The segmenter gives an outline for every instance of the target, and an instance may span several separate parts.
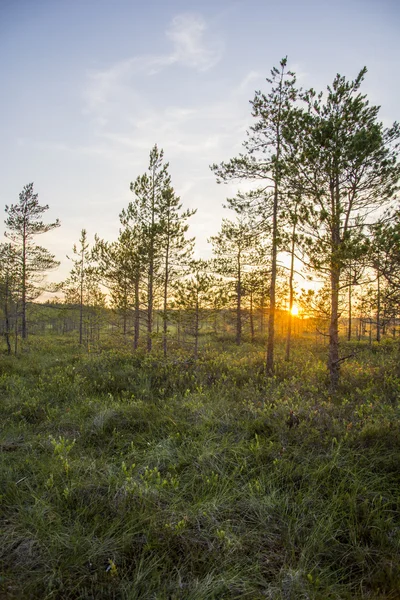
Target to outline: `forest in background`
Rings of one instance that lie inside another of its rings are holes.
[[[239,156],[212,167],[219,182],[237,180],[252,186],[226,201],[229,214],[211,241],[213,253],[211,260],[195,259],[189,228],[191,215],[174,191],[163,151],[155,145],[150,152],[148,170],[131,182],[132,200],[121,213],[118,240],[89,239],[85,228],[70,252],[71,272],[61,286],[49,284],[44,276],[60,263],[37,239],[61,224],[47,222],[32,183],[24,187],[16,204],[6,205],[6,241],[0,245],[0,327],[4,342],[0,358],[0,473],[0,599],[192,600],[225,599],[397,600],[400,587],[399,420],[400,377],[399,356],[400,222],[396,196],[399,178],[397,123],[385,128],[361,90],[365,68],[353,82],[338,75],[324,93],[298,89],[285,59],[271,73],[266,94],[257,91],[251,104],[253,120]],[[44,291],[54,292],[55,300],[39,302]],[[308,289],[307,277],[319,282],[318,289]]]

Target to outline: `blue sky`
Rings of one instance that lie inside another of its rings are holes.
[[[164,150],[175,188],[186,207],[199,209],[192,219],[191,233],[197,237],[197,255],[209,256],[208,237],[218,231],[223,216],[228,216],[222,206],[225,198],[234,194],[235,186],[218,186],[208,166],[239,153],[246,128],[251,122],[249,101],[257,89],[268,90],[264,79],[285,54],[302,87],[325,88],[338,72],[352,79],[365,64],[369,69],[363,89],[373,103],[381,106],[380,118],[387,124],[399,118],[400,3],[396,0],[289,0],[284,3],[270,0],[207,0],[199,1],[185,0],[0,0],[0,131],[0,206],[17,202],[22,186],[34,180],[41,204],[49,204],[48,219],[60,218],[63,227],[39,239],[63,264],[51,278],[58,281],[66,276],[70,265],[65,257],[79,237],[81,228],[86,228],[91,239],[95,233],[111,241],[118,235],[119,214],[132,198],[128,185],[147,168],[149,151],[155,142]]]

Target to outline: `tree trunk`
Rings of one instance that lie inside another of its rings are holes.
[[[377,273],[377,308],[376,323],[377,321],[376,330],[376,341],[379,342],[381,341],[381,303],[380,282],[380,272],[378,268]]]
[[[348,296],[348,329],[347,338],[349,342],[351,340],[352,330],[352,295],[351,274],[351,269],[350,271],[350,278]]]
[[[286,345],[285,361],[290,361],[291,338],[292,328],[292,323],[293,317],[292,313],[293,305],[293,297],[294,295],[293,290],[294,268],[294,260],[295,242],[297,211],[297,205],[296,203],[295,210],[293,228],[292,232],[291,255],[290,273],[289,282],[289,306],[288,327]]]
[[[80,292],[80,296],[79,319],[79,344],[82,345],[83,341],[83,305],[84,283],[84,249],[82,249],[81,266],[81,271]]]
[[[27,264],[26,266],[27,259],[26,255],[27,251],[26,244],[27,243],[26,236],[26,224],[24,220],[23,243],[22,268],[22,332],[22,339],[26,339],[27,337],[26,307],[27,301],[26,295],[27,281]]]
[[[330,268],[331,290],[331,310],[329,332],[329,343],[328,366],[330,381],[330,390],[336,391],[339,381],[340,368],[339,351],[339,333],[338,329],[339,311],[339,294],[340,272],[340,264],[338,264],[338,254],[341,242],[340,231],[340,190],[338,169],[336,165],[335,174],[330,183],[331,197],[332,222],[331,231],[331,257]]]
[[[9,305],[8,303],[9,293],[9,286],[8,275],[6,279],[5,292],[4,312],[5,318],[5,337],[7,348],[7,355],[11,355],[10,331]]]
[[[251,290],[250,293],[250,325],[251,339],[251,343],[254,343],[255,339],[254,321],[253,306],[253,290]]]
[[[260,334],[262,338],[264,334],[265,318],[265,295],[264,290],[263,288],[261,296],[260,309]]]
[[[199,331],[199,307],[198,294],[196,299],[195,316],[195,340],[194,357],[197,361],[198,355],[198,351]]]
[[[18,347],[18,306],[16,303],[15,310],[15,320],[14,329],[15,333],[14,348],[14,354],[17,355]]]
[[[275,327],[276,285],[277,261],[277,238],[278,228],[277,223],[278,201],[278,186],[276,181],[274,195],[273,218],[272,252],[271,280],[270,289],[270,299],[268,325],[267,351],[266,364],[266,372],[269,377],[273,374],[274,366],[274,349]]]
[[[140,311],[139,288],[139,275],[137,274],[135,279],[134,286],[134,304],[135,302],[134,309],[134,350],[138,350],[137,349],[139,345],[140,325]]]
[[[151,258],[149,267],[148,288],[148,295],[147,318],[147,349],[149,353],[152,349],[152,340],[153,318],[153,273],[154,267],[153,258]]]
[[[167,355],[167,310],[168,292],[169,270],[169,236],[168,234],[167,242],[165,262],[164,287],[163,310],[163,351],[165,358]]]
[[[328,365],[330,380],[330,386],[332,390],[336,390],[339,380],[340,367],[339,358],[339,336],[338,332],[339,306],[339,287],[340,271],[338,267],[332,264],[331,271],[331,312],[329,332],[329,348]]]
[[[148,281],[148,295],[147,318],[147,349],[150,353],[152,349],[153,314],[154,292],[154,270],[155,238],[155,167],[153,167],[152,182],[152,193],[151,216],[151,232],[149,248],[149,258]]]
[[[236,320],[236,344],[239,345],[241,344],[242,327],[241,314],[241,299],[242,293],[241,274],[240,255],[239,251],[238,258],[238,269],[237,292],[237,297]]]
[[[127,320],[128,316],[127,313],[127,309],[128,308],[124,307],[123,312],[123,334],[124,338],[126,338],[127,332]]]

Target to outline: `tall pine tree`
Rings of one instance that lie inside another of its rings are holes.
[[[34,243],[36,236],[44,234],[60,226],[59,220],[47,224],[43,222],[42,216],[49,209],[49,205],[41,206],[38,200],[38,194],[33,191],[33,183],[28,183],[19,195],[19,204],[6,205],[5,210],[8,216],[5,221],[6,229],[5,235],[9,240],[16,252],[20,270],[19,288],[21,308],[22,332],[22,338],[26,339],[28,334],[27,323],[27,303],[37,298],[43,291],[42,283],[45,272],[58,267],[60,263],[55,260],[55,256],[45,248]]]
[[[359,93],[366,71],[364,67],[354,81],[347,81],[343,76],[337,75],[325,96],[310,90],[301,96],[306,104],[304,112],[299,115],[298,128],[286,133],[288,142],[293,134],[297,160],[293,165],[299,190],[308,203],[302,214],[309,230],[308,247],[309,264],[319,273],[328,277],[330,284],[330,310],[328,367],[331,389],[338,386],[341,360],[339,346],[340,291],[349,283],[342,280],[348,266],[366,253],[368,248],[363,235],[367,221],[372,219],[371,214],[390,200],[398,188],[400,169],[397,159],[397,146],[400,135],[398,123],[386,129],[378,119],[379,107],[370,105],[366,96]]]
[[[287,70],[287,57],[280,61],[280,68],[274,67],[271,71],[271,78],[266,79],[272,90],[267,95],[258,90],[252,102],[252,115],[257,121],[250,127],[244,146],[246,153],[218,165],[214,164],[212,168],[217,176],[217,181],[226,181],[234,179],[242,179],[261,182],[258,192],[252,195],[264,219],[269,221],[272,235],[270,292],[266,368],[267,374],[272,375],[274,368],[274,352],[277,266],[280,235],[280,215],[283,197],[285,192],[286,150],[284,131],[291,126],[292,115],[297,94],[295,86],[296,80],[294,73]],[[243,207],[237,204],[239,209],[250,206],[246,198]]]

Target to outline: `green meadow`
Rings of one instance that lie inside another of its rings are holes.
[[[63,338],[30,337],[19,356],[0,357],[1,558],[0,599],[118,600],[197,600],[214,599],[293,600],[398,599],[400,595],[400,488],[399,353],[397,341],[385,340],[379,344],[350,343],[358,349],[356,356],[343,363],[340,386],[333,395],[327,390],[326,349],[306,339],[297,341],[291,362],[285,362],[283,344],[277,346],[275,376],[265,377],[265,353],[262,345],[244,343],[240,348],[225,340],[203,346],[197,360],[176,352],[166,359],[156,349],[151,355],[110,349],[88,354]]]

